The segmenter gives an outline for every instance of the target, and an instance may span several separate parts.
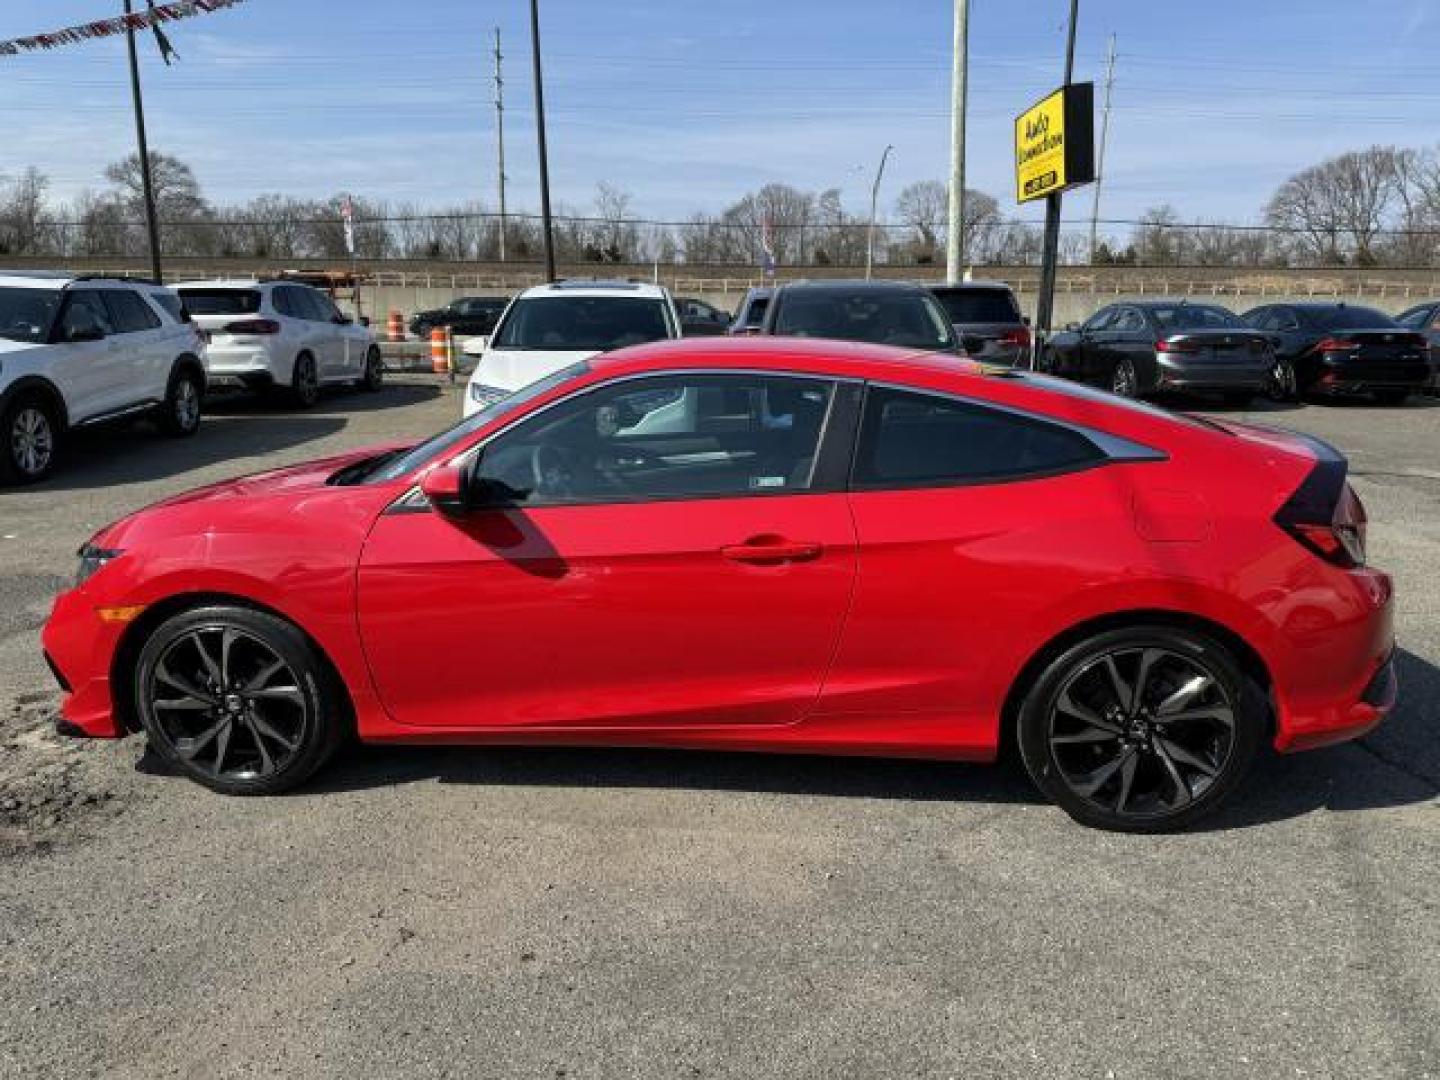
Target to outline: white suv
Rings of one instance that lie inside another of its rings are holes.
[[[176,287],[192,320],[208,335],[208,373],[213,386],[240,385],[253,390],[285,389],[301,408],[315,404],[322,384],[356,383],[371,391],[380,390],[383,380],[383,359],[373,332],[341,313],[325,292],[296,282],[231,280],[182,283]]]
[[[146,283],[119,279],[10,272],[0,274],[0,482],[30,483],[42,479],[52,470],[59,442],[68,430],[109,420],[151,414],[165,433],[185,437],[198,431],[206,384],[203,341],[172,290]]]
[[[465,396],[464,413],[466,417],[543,377],[602,352],[655,340],[681,337],[680,322],[669,291],[657,285],[619,281],[571,280],[526,289],[508,305],[491,336],[471,338],[462,348],[466,355],[479,357]]]

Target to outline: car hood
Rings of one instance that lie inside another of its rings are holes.
[[[588,360],[600,354],[600,350],[509,350],[487,349],[482,352],[471,380],[484,386],[510,392],[518,390],[541,378],[577,363]],[[466,355],[476,355],[466,347]]]

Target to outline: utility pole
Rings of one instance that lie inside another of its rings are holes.
[[[494,29],[495,40],[494,55],[495,73],[494,77],[496,92],[495,102],[497,123],[498,192],[499,199],[499,261],[506,262],[507,219],[506,210],[506,183],[504,149],[504,118],[502,64],[500,29],[497,25]]]
[[[1114,73],[1116,57],[1116,36],[1112,33],[1109,40],[1108,58],[1099,153],[1095,175],[1090,234],[1089,257],[1091,265],[1094,266],[1098,244],[1098,226],[1101,198],[1101,188],[1104,177],[1106,149],[1108,141]]]
[[[148,148],[134,28],[127,23],[126,34],[133,104],[136,128],[138,152],[145,210],[152,278],[158,283],[162,281],[161,257],[156,207]],[[132,15],[132,0],[124,0],[124,14],[128,17]]]
[[[962,263],[965,258],[963,228],[965,204],[965,144],[966,114],[968,103],[968,16],[969,0],[955,0],[952,84],[952,136],[948,209],[947,262],[946,280],[952,284],[960,281]]]
[[[557,279],[553,240],[544,109],[538,0],[530,0],[533,75],[537,131],[545,277],[547,282],[553,282]]]
[[[874,238],[878,206],[878,194],[886,162],[893,149],[893,145],[887,145],[883,151],[872,188],[872,192],[866,254],[866,280],[870,279],[872,275],[874,248]]]
[[[1057,273],[1058,248],[1062,206],[1062,195],[1058,192],[1047,196],[1041,280],[1037,308],[1037,327],[1043,340],[1049,338],[1053,315],[1053,304]],[[1079,0],[1070,0],[1070,9],[1065,68],[1064,85],[1068,87],[1073,80],[1074,57]]]

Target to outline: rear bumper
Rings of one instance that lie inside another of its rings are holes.
[[[1249,390],[1259,393],[1265,389],[1270,377],[1271,363],[1264,360],[1219,364],[1208,364],[1163,357],[1158,361],[1158,389],[1235,391]]]
[[[1427,362],[1411,362],[1387,361],[1361,362],[1350,360],[1327,360],[1321,364],[1313,389],[1321,393],[1361,393],[1374,391],[1401,390],[1420,392],[1430,385],[1434,377],[1431,365]]]
[[[1393,586],[1388,574],[1366,569],[1335,572],[1348,579],[1343,589],[1348,616],[1323,623],[1318,609],[1298,601],[1288,622],[1289,651],[1282,664],[1274,672],[1277,713],[1276,750],[1294,752],[1335,744],[1362,736],[1377,726],[1393,709],[1399,692],[1394,663]]]

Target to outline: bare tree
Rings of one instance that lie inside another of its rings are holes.
[[[948,218],[949,194],[947,186],[938,180],[928,180],[909,184],[896,199],[895,212],[900,221],[914,231],[910,243],[909,258],[916,263],[925,264],[937,261],[940,249],[948,243]],[[962,240],[967,259],[972,262],[984,261],[991,255],[1002,218],[998,202],[986,193],[966,188]]]
[[[1298,255],[1307,260],[1338,264],[1346,261],[1347,253],[1357,264],[1370,265],[1376,261],[1376,241],[1385,226],[1386,212],[1396,196],[1397,150],[1376,146],[1366,150],[1343,154],[1293,175],[1274,193],[1266,211],[1267,222],[1291,235]]]
[[[1171,205],[1166,204],[1146,209],[1135,229],[1131,244],[1141,265],[1176,265],[1184,262],[1188,246],[1188,240],[1184,230],[1177,227],[1179,220],[1178,211]]]
[[[51,219],[45,197],[49,182],[48,177],[35,167],[30,165],[0,193],[0,252],[20,254],[42,254],[51,239]]]

